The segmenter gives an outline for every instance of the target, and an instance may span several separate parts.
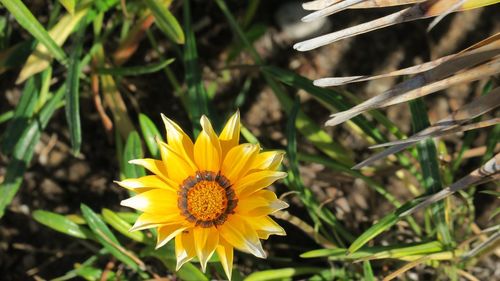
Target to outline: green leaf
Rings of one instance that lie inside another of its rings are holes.
[[[184,25],[186,36],[186,42],[184,49],[183,59],[185,68],[185,76],[187,87],[187,111],[189,114],[193,127],[194,136],[196,137],[201,128],[199,120],[203,114],[210,116],[208,102],[208,94],[202,82],[200,66],[198,60],[198,55],[194,33],[191,27],[190,1],[184,1]]]
[[[262,281],[281,280],[299,276],[319,273],[325,269],[317,267],[295,267],[293,268],[286,268],[267,270],[253,273],[246,277],[243,281]]]
[[[45,46],[54,57],[64,65],[67,63],[67,58],[62,48],[57,45],[57,44],[48,33],[26,6],[24,4],[21,0],[0,0],[0,1],[14,17],[18,23],[40,42],[45,45]]]
[[[38,142],[41,136],[41,132],[46,126],[50,118],[53,114],[64,94],[65,87],[63,85],[52,98],[46,103],[37,116],[26,128],[16,144],[13,150],[12,158],[6,169],[4,181],[0,185],[0,218],[4,215],[5,209],[10,203],[17,192],[22,182],[24,173],[27,167],[32,158],[35,146]]]
[[[153,14],[154,18],[155,18],[155,22],[163,33],[173,41],[179,44],[184,44],[185,40],[185,36],[179,23],[169,10],[157,0],[145,0],[146,5],[147,5]]]
[[[92,211],[89,207],[82,203],[81,208],[82,213],[92,231],[94,232],[98,241],[115,257],[122,262],[130,267],[135,270],[139,270],[139,267],[143,268],[144,266],[140,260],[132,253],[123,248],[117,239],[114,235],[106,225],[99,217],[96,213]]]
[[[416,205],[422,201],[420,200],[416,199],[406,203],[396,210],[389,214],[384,217],[359,236],[357,238],[351,245],[348,250],[351,254],[355,252],[368,242],[381,233],[387,230],[398,222],[402,217],[398,216]]]
[[[313,250],[299,255],[303,258],[310,258],[327,257],[331,260],[346,260],[350,261],[364,259],[379,259],[392,258],[406,260],[412,260],[414,256],[435,253],[441,252],[443,249],[443,245],[437,241],[431,241],[431,242],[400,244],[385,246],[364,247],[353,253],[344,248],[326,249]]]
[[[13,45],[7,49],[2,50],[0,53],[0,74],[10,69],[19,67],[23,65],[26,61],[30,54],[34,51],[37,44],[36,40],[32,39]]]
[[[59,0],[59,1],[66,10],[71,14],[73,14],[75,12],[76,0]]]
[[[372,268],[370,262],[371,261],[364,261],[363,264],[363,269],[364,281],[375,281],[375,278],[373,274]]]
[[[66,118],[69,128],[73,154],[77,155],[80,151],[82,140],[81,131],[79,97],[80,96],[79,87],[81,67],[80,62],[80,57],[82,52],[86,22],[85,17],[78,25],[77,30],[69,63],[68,75],[66,82],[66,107],[65,105]]]
[[[147,240],[143,232],[139,231],[132,232],[128,230],[133,226],[122,219],[119,215],[108,209],[104,208],[101,213],[104,221],[110,225],[116,230],[125,236],[129,238],[138,242],[145,243]]]
[[[177,272],[176,269],[176,261],[175,254],[173,246],[171,242],[170,242],[165,246],[155,250],[154,248],[146,248],[143,252],[141,256],[150,256],[156,258],[162,262],[169,270],[173,272],[182,280],[204,281],[208,281],[209,279],[206,275],[201,272],[196,266],[189,262],[185,263]]]
[[[115,76],[136,76],[153,73],[161,70],[165,68],[166,66],[171,64],[175,59],[168,59],[156,63],[152,63],[147,65],[137,66],[125,67],[103,68],[96,68],[96,72],[101,75],[105,75],[107,74]]]
[[[443,189],[439,167],[439,161],[435,144],[433,139],[426,139],[417,144],[418,155],[423,177],[423,181],[422,184],[428,193],[436,193]],[[432,212],[438,235],[438,239],[446,245],[450,245],[454,242],[451,236],[450,230],[445,218],[445,201],[436,202],[432,207]],[[424,130],[430,125],[424,103],[422,99],[417,99],[409,102],[412,115],[412,120],[414,131],[417,132]]]
[[[140,166],[127,163],[131,160],[143,158],[143,153],[142,146],[139,134],[135,131],[132,131],[129,135],[126,142],[123,155],[123,173],[126,178],[137,178],[146,175],[144,168]]]
[[[142,114],[139,114],[139,121],[142,134],[147,147],[150,153],[150,154],[156,158],[158,158],[159,154],[158,144],[156,142],[155,138],[157,138],[162,139],[161,135],[155,124],[153,123],[149,117],[144,114],[140,113]]]
[[[90,230],[82,226],[75,223],[66,217],[62,215],[55,213],[47,211],[41,210],[37,210],[32,213],[33,218],[38,222],[48,227],[65,234],[75,237],[83,239],[92,239],[94,236]]]
[[[14,112],[12,119],[2,136],[1,151],[6,154],[10,154],[23,133],[27,128],[33,115],[39,97],[40,81],[39,76],[35,76],[28,80],[25,85],[18,104]]]
[[[318,126],[303,112],[299,111],[296,123],[296,126],[299,132],[303,135],[320,150],[334,159],[347,165],[351,166],[354,164],[349,154],[349,152],[333,141],[329,134],[328,134]],[[229,10],[225,2],[221,0],[216,0],[217,4],[228,20],[229,24],[237,36],[250,53],[257,65],[264,65],[263,60],[250,43]],[[288,114],[293,103],[290,98],[270,74],[263,72],[262,73],[265,79],[279,100],[283,108]]]

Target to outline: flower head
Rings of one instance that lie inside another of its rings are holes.
[[[278,151],[261,152],[259,145],[246,143],[239,145],[240,125],[239,111],[229,119],[220,135],[215,133],[209,120],[204,116],[200,120],[203,129],[194,144],[187,134],[173,121],[162,115],[167,133],[167,143],[157,140],[161,153],[161,160],[149,159],[136,159],[129,163],[140,165],[150,171],[152,175],[122,181],[118,184],[138,194],[120,203],[143,212],[139,217],[131,230],[157,228],[157,247],[161,247],[174,238],[178,269],[197,255],[204,272],[208,260],[216,251],[228,277],[232,276],[233,248],[250,253],[262,258],[266,256],[259,239],[267,239],[271,234],[285,235],[285,231],[267,215],[289,206],[284,202],[279,200],[273,192],[265,188],[277,180],[285,177],[287,173],[276,171],[283,158],[283,153]]]

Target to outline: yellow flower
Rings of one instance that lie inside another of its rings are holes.
[[[127,179],[117,184],[137,193],[137,195],[121,202],[121,205],[130,207],[143,212],[130,230],[140,230],[150,228],[157,228],[157,248],[162,246],[175,237],[175,251],[177,259],[177,269],[197,255],[204,272],[208,260],[216,251],[229,280],[231,276],[233,257],[233,247],[261,258],[267,257],[259,239],[267,239],[271,234],[285,235],[285,231],[267,215],[289,206],[284,202],[279,200],[272,191],[265,189],[275,181],[285,177],[287,173],[276,171],[283,158],[283,153],[276,151],[261,152],[258,145],[246,143],[239,145],[240,125],[240,117],[238,111],[230,118],[219,137],[214,131],[208,118],[203,116],[200,121],[203,129],[194,143],[176,123],[162,115],[167,133],[167,143],[158,140],[162,160],[148,159],[137,159],[129,162],[142,166],[154,174],[134,179]]]

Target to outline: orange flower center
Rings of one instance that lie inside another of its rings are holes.
[[[184,180],[180,187],[178,201],[178,206],[183,216],[189,221],[194,223],[198,226],[207,227],[222,225],[226,220],[228,215],[233,213],[238,201],[228,179],[218,173],[206,171],[197,172],[195,176],[191,176]]]

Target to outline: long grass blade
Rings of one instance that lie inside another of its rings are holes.
[[[325,123],[329,126],[334,126],[346,121],[368,110],[390,106],[418,98],[444,89],[457,84],[465,83],[481,79],[500,72],[500,57],[489,62],[463,71],[448,78],[436,81],[430,81],[422,82],[423,76],[432,77],[437,72],[425,72],[397,85],[393,88],[356,106],[349,110],[334,114],[332,114],[332,118]]]
[[[78,26],[78,30],[75,37],[73,50],[70,56],[66,89],[66,98],[65,96],[66,104],[65,109],[66,115],[66,119],[68,123],[73,154],[77,155],[80,151],[82,140],[81,130],[80,111],[79,101],[80,97],[80,91],[79,87],[80,83],[80,72],[81,70],[80,59],[83,47],[84,35],[86,24],[85,20],[82,20]]]
[[[311,39],[294,44],[293,48],[299,51],[308,51],[343,39],[369,32],[386,27],[405,22],[433,17],[441,14],[447,11],[450,4],[450,0],[435,0],[418,3],[410,7],[389,15],[361,24]],[[483,6],[495,4],[499,0],[473,1],[469,0],[461,6],[459,10],[464,10],[477,8]]]
[[[177,20],[168,9],[157,0],[145,0],[146,5],[148,6],[152,13],[155,19],[156,23],[162,32],[174,42],[180,44],[184,44],[185,40],[185,36],[181,27]]]
[[[431,138],[426,140],[422,141],[417,145],[419,161],[422,172],[423,178],[422,184],[427,192],[436,193],[444,188],[442,186],[441,174],[439,168],[438,157],[436,147],[434,142]],[[450,231],[450,228],[445,219],[445,204],[443,202],[437,204],[433,207],[432,212],[438,235],[438,240],[442,242],[447,246],[451,246],[453,242]],[[418,131],[426,129],[429,125],[427,114],[424,103],[421,99],[418,99],[410,102],[410,108],[412,115],[412,122],[414,130]]]
[[[20,137],[28,126],[30,119],[33,115],[39,97],[40,83],[40,77],[36,76],[29,79],[25,85],[22,92],[18,105],[17,105],[11,120],[2,135],[1,150],[3,153],[8,154],[12,153],[13,148],[19,140]]]
[[[34,119],[29,124],[24,131],[13,149],[12,158],[6,169],[4,181],[0,185],[0,218],[4,215],[5,209],[10,203],[19,189],[22,182],[24,173],[34,154],[34,149],[40,138],[41,132],[46,126],[64,95],[65,88],[63,85],[56,93],[43,107]]]
[[[153,63],[146,65],[138,66],[124,67],[102,68],[96,68],[96,72],[101,75],[125,76],[137,76],[147,74],[154,73],[163,69],[168,65],[172,63],[176,59],[169,59],[155,63]]]
[[[500,88],[496,88],[487,95],[483,95],[474,100],[470,103],[465,105],[448,116],[440,120],[432,126],[425,129],[406,140],[395,142],[393,146],[366,159],[353,167],[354,169],[358,169],[373,164],[373,163],[390,155],[400,152],[416,142],[429,136],[438,135],[447,130],[457,128],[457,126],[485,113],[492,110],[500,105]]]
[[[295,267],[293,268],[288,268],[274,269],[255,272],[247,276],[243,281],[264,281],[281,280],[285,280],[294,277],[305,275],[315,274],[321,272],[325,268],[315,267]]]
[[[457,181],[448,187],[443,189],[427,198],[422,202],[403,212],[401,212],[400,217],[410,215],[420,210],[449,196],[458,191],[466,188],[472,186],[489,181],[495,180],[500,178],[499,172],[500,170],[500,153],[494,157],[480,167],[476,169],[466,176]]]
[[[184,47],[184,52],[183,57],[185,68],[185,76],[188,89],[187,91],[188,97],[188,110],[193,126],[193,131],[196,137],[201,128],[198,121],[203,114],[210,116],[208,104],[208,95],[201,79],[201,73],[198,61],[198,53],[196,45],[196,40],[191,25],[191,20],[190,1],[188,0],[184,2],[184,25],[186,37],[186,43]]]
[[[131,268],[135,270],[141,269],[145,269],[144,263],[132,252],[125,249],[119,242],[116,237],[97,214],[85,204],[81,204],[81,208],[82,214],[87,222],[90,228],[95,234],[97,239],[101,244],[105,248],[115,257],[120,261],[127,265]]]
[[[52,52],[43,44],[39,44],[34,51],[28,58],[17,78],[16,83],[19,84],[21,83],[31,76],[44,70],[50,65],[54,56]],[[63,16],[48,33],[57,46],[62,46],[72,32],[82,19],[88,13],[89,9],[88,7],[83,7],[72,15],[68,14]]]
[[[64,65],[67,63],[67,58],[65,53],[63,49],[55,42],[47,31],[38,21],[35,17],[30,11],[24,4],[21,0],[0,0],[0,1],[14,17],[18,23],[40,42],[44,45],[51,54],[54,57]]]
[[[77,238],[84,239],[94,239],[93,233],[87,228],[83,226],[77,224],[66,217],[62,215],[55,213],[47,211],[41,210],[35,210],[32,214],[34,220],[44,225],[57,231]]]

